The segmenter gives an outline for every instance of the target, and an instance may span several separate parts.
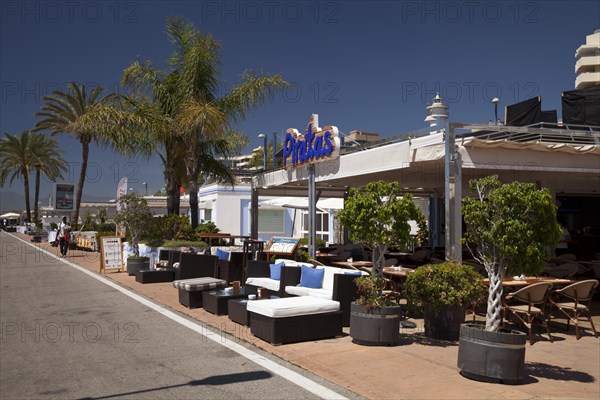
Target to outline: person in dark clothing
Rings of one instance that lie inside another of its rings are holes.
[[[63,217],[62,221],[58,227],[58,236],[61,256],[66,257],[68,249],[69,241],[69,233],[71,228],[69,223],[67,222],[67,218]]]

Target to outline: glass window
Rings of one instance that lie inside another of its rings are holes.
[[[276,233],[280,234],[285,232],[284,225],[284,210],[280,210],[258,209],[258,233]]]

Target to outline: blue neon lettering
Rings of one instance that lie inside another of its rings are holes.
[[[313,153],[316,159],[317,158],[321,158],[323,155],[323,138],[320,136],[319,136],[315,138],[314,148],[314,152]]]
[[[292,152],[294,141],[292,135],[288,133],[285,138],[284,143],[284,149],[283,160],[284,168],[286,168],[287,160],[287,159]]]
[[[331,141],[331,133],[332,132],[328,131],[323,135],[324,140],[323,153],[323,155],[330,155],[333,151],[333,145]]]
[[[291,133],[286,134],[284,142],[283,155],[284,159],[283,162],[284,168],[286,168],[288,159],[291,155],[291,161],[292,165],[300,164],[305,162],[322,158],[333,153],[334,146],[332,139],[332,135],[331,131],[327,131],[320,135],[316,135],[310,131],[310,125],[309,127],[309,133],[303,136],[295,137]]]

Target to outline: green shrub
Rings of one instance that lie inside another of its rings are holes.
[[[359,296],[356,301],[357,304],[360,304],[368,310],[395,305],[393,298],[382,293],[386,283],[386,279],[378,275],[370,274],[372,275],[364,275],[356,278],[355,281]]]
[[[317,237],[316,242],[316,246],[317,248],[322,247],[324,247],[328,244],[322,239]],[[304,247],[308,246],[308,238],[302,238],[300,239],[299,240],[299,246],[304,246]]]
[[[210,221],[206,222],[203,221],[196,227],[195,232],[196,234],[207,233],[219,233],[220,229],[216,226],[214,222]]]
[[[308,262],[310,258],[308,252],[304,250],[300,249],[299,248],[296,252],[296,260],[300,262]]]
[[[421,266],[408,275],[406,282],[407,297],[411,304],[419,306],[424,303],[428,303],[435,309],[453,305],[466,306],[481,301],[485,298],[486,290],[481,275],[473,270],[472,266],[449,262],[444,263]]]
[[[162,247],[173,248],[184,247],[207,248],[208,244],[206,242],[200,241],[178,240],[165,240],[161,245]]]

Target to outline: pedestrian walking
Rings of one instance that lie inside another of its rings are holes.
[[[69,241],[69,234],[71,227],[67,220],[66,215],[62,220],[58,227],[58,236],[60,251],[62,257],[66,257],[68,249]]]

